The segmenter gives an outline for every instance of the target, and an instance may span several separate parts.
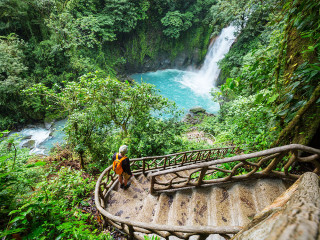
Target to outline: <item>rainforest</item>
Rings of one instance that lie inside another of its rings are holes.
[[[226,147],[237,147],[245,154],[294,143],[320,149],[320,2],[313,0],[189,0],[0,0],[0,239],[127,239],[126,234],[107,224],[96,208],[94,202],[94,187],[99,176],[112,162],[111,156],[123,145],[127,145],[129,150],[127,154],[130,159],[165,155],[187,151]],[[40,129],[45,131],[44,143],[55,136],[59,140],[40,153],[33,150],[39,147],[30,133],[20,134],[23,129]],[[309,166],[296,166],[295,172],[304,171]],[[61,122],[61,133],[51,126]],[[156,239],[146,234],[145,239]],[[237,153],[230,153],[225,157],[231,157]],[[232,166],[226,164],[225,168],[230,170]]]

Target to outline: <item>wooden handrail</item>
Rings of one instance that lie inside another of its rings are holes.
[[[179,155],[183,154],[192,153],[201,152],[210,151],[226,149],[237,149],[239,148],[235,146],[232,146],[228,147],[217,148],[207,149],[193,150],[182,152],[170,154],[159,156],[154,156],[138,158],[130,159],[130,161],[139,161],[151,159],[157,159],[167,157]]]
[[[179,167],[172,169],[152,173],[148,176],[155,176],[164,175],[169,173],[173,173],[178,171],[182,171],[211,166],[211,165],[215,165],[219,164],[246,160],[252,158],[261,157],[281,152],[293,150],[300,150],[320,155],[320,149],[316,149],[302,145],[298,144],[289,144],[291,145],[287,145],[270,149],[257,152],[253,153],[240,155],[232,157],[225,158],[214,160],[207,162],[195,164],[188,166]]]
[[[278,147],[253,153],[240,155],[232,157],[214,160],[206,162],[194,164],[187,166],[182,166],[172,169],[165,170],[148,174],[152,183],[150,186],[150,192],[153,193],[166,190],[175,190],[184,188],[211,184],[251,178],[265,177],[270,176],[293,179],[297,179],[300,175],[289,173],[289,169],[292,164],[297,161],[304,162],[311,162],[315,167],[314,172],[319,173],[320,171],[320,163],[316,160],[320,158],[320,150],[298,144],[289,145]],[[230,175],[229,176],[209,180],[205,180],[204,177],[213,173],[214,172],[222,172]],[[283,172],[274,170],[276,167],[285,156],[291,154],[292,156],[284,166],[283,168]],[[218,167],[226,163],[230,163],[233,162],[237,163],[232,170],[226,170]],[[245,166],[253,169],[249,172],[242,175],[237,175],[237,170]],[[170,173],[172,178],[164,182],[159,182],[156,177],[163,175],[169,176]],[[310,153],[314,155],[308,157],[300,158],[298,155],[298,151],[302,151]],[[179,172],[187,171],[189,170],[198,170],[193,172],[186,177],[178,175]],[[258,171],[267,161],[272,161],[262,170]],[[195,172],[199,172],[199,176],[192,178],[192,176]],[[258,159],[257,163],[248,161],[249,159]],[[174,181],[171,179],[179,177],[180,181]]]

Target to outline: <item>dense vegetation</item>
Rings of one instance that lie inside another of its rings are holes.
[[[69,117],[66,129],[68,145],[55,149],[50,157],[44,158],[28,155],[27,150],[18,148],[14,137],[0,137],[0,237],[34,239],[111,239],[110,235],[99,232],[99,217],[86,212],[84,207],[90,207],[95,175],[110,164],[110,155],[122,144],[129,144],[129,157],[165,154],[185,150],[209,147],[202,143],[189,142],[184,136],[190,125],[180,122],[173,103],[161,97],[154,87],[125,80],[122,76],[134,71],[140,71],[173,66],[164,63],[171,62],[182,68],[184,64],[200,65],[211,37],[217,36],[221,28],[231,23],[238,27],[238,37],[231,50],[221,62],[220,91],[212,93],[214,99],[220,103],[221,109],[217,116],[206,117],[195,127],[213,135],[217,143],[230,143],[241,145],[244,150],[253,151],[291,142],[309,144],[320,127],[320,86],[320,42],[320,4],[315,1],[287,0],[240,0],[236,1],[210,0],[176,1],[144,0],[54,0],[0,0],[0,130],[12,129],[30,122]],[[172,118],[164,120],[154,116],[164,111],[171,114]]]
[[[231,139],[238,144],[244,144],[251,149],[263,149],[281,144],[297,143],[310,144],[319,128],[320,115],[319,108],[319,80],[320,76],[319,29],[320,18],[318,13],[320,4],[313,1],[282,1],[280,5],[273,1],[267,1],[262,5],[256,5],[255,11],[243,19],[247,19],[243,25],[244,26],[233,47],[220,64],[222,71],[221,77],[224,83],[221,87],[221,92],[212,93],[214,97],[219,101],[222,106],[219,117],[208,121],[203,127],[214,134],[219,136],[223,139]]]
[[[164,1],[100,0],[72,0],[64,1],[44,0],[40,1],[34,0],[21,1],[17,0],[1,0],[0,5],[0,47],[1,51],[0,80],[0,129],[11,128],[24,123],[52,116],[47,112],[44,103],[23,94],[21,90],[40,82],[50,88],[55,86],[64,87],[64,82],[77,80],[81,75],[98,70],[108,75],[114,76],[118,74],[122,74],[129,70],[136,71],[147,61],[156,62],[160,55],[164,58],[173,59],[181,52],[191,53],[194,48],[199,49],[197,64],[205,55],[211,32],[208,8],[216,1],[212,0],[202,1],[176,1],[168,2]]]

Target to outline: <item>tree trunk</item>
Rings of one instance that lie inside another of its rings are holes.
[[[85,169],[84,166],[83,153],[80,153],[80,166],[83,171]]]
[[[309,101],[298,111],[296,115],[291,121],[281,132],[278,138],[272,145],[272,147],[294,143],[308,145],[314,135],[319,127],[320,123],[320,109],[316,103],[320,96],[320,84],[314,91]]]
[[[288,189],[285,194],[276,199],[274,206],[258,215],[236,235],[231,239],[238,240],[250,239],[269,240],[277,240],[288,239],[292,240],[319,239],[320,237],[319,227],[320,219],[320,197],[319,178],[315,173],[307,172],[300,177],[296,184],[291,187],[294,189]],[[283,201],[283,199],[283,198],[288,198]],[[278,200],[282,198],[281,202]]]

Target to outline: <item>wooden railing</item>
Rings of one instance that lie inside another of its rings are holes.
[[[144,173],[152,171],[157,170],[157,171],[164,170],[179,166],[184,166],[196,163],[210,161],[224,157],[229,154],[234,154],[239,153],[239,147],[225,147],[223,148],[219,148],[189,151],[171,154],[162,156],[144,157],[142,158],[130,159],[131,168],[137,173]]]
[[[153,173],[149,175],[151,181],[150,192],[153,194],[160,191],[169,190],[175,190],[190,187],[216,184],[217,183],[236,181],[252,178],[271,177],[276,177],[290,179],[294,180],[299,178],[301,174],[297,173],[292,173],[289,171],[295,163],[299,162],[310,163],[312,166],[312,171],[318,174],[320,171],[320,150],[297,144],[293,144],[249,154],[240,155],[232,157],[201,163]],[[303,152],[307,153],[310,156],[301,157]],[[166,175],[165,180],[159,176]]]
[[[300,145],[294,144],[254,153],[223,158],[229,154],[234,154],[238,152],[238,148],[233,147],[216,149],[198,150],[162,156],[133,159],[130,160],[132,169],[135,174],[152,172],[149,176],[151,180],[150,192],[155,193],[165,190],[175,190],[183,188],[242,180],[251,178],[268,177],[275,177],[296,179],[301,175],[297,173],[290,173],[290,167],[296,162],[306,162],[312,164],[314,173],[319,173],[320,169],[320,164],[318,160],[320,157],[320,150]],[[234,234],[240,231],[240,227],[231,227],[199,226],[195,227],[177,226],[173,226],[145,223],[130,220],[115,216],[106,211],[105,200],[108,194],[117,183],[117,179],[112,170],[112,166],[104,170],[97,181],[95,191],[95,201],[97,208],[101,213],[105,223],[108,223],[121,230],[127,233],[130,239],[144,239],[141,234],[155,234],[168,239],[169,236],[176,236],[180,238],[186,239],[194,235],[199,235],[200,239],[204,239],[211,234],[218,234],[227,239],[230,238],[228,234]],[[158,179],[162,175],[173,176],[170,180],[163,182]],[[228,169],[223,165],[226,163],[235,165],[232,169]],[[186,176],[181,173],[188,169],[190,173]],[[309,153],[309,156],[301,157],[302,152]],[[282,169],[280,171],[276,170],[278,168]]]

